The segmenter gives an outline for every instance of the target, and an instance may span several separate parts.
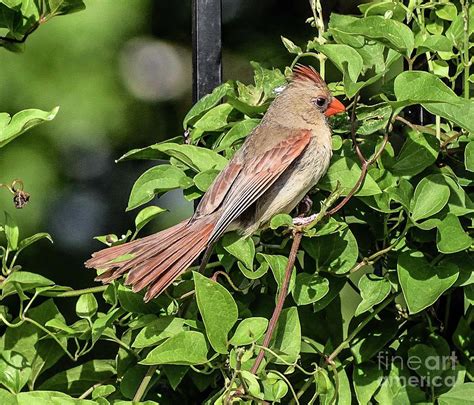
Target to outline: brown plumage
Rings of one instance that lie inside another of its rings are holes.
[[[204,196],[192,217],[168,229],[138,240],[96,252],[86,263],[87,267],[102,270],[97,279],[107,284],[128,272],[126,284],[131,286],[135,292],[148,287],[145,297],[146,302],[161,293],[207,248],[228,231],[237,230],[243,235],[249,235],[266,226],[276,213],[289,213],[327,170],[331,156],[331,133],[325,117],[344,111],[344,106],[331,95],[324,81],[312,67],[296,65],[291,82],[273,102],[261,122],[247,138],[243,145],[215,180]]]

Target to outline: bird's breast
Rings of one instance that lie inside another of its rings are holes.
[[[254,232],[258,229],[266,226],[273,216],[279,213],[290,213],[307,193],[312,188],[316,185],[319,180],[326,172],[329,166],[332,153],[331,144],[327,140],[321,143],[321,138],[314,137],[310,143],[300,156],[295,160],[266,192],[259,199],[248,214],[241,218],[239,226],[244,234],[250,234]]]

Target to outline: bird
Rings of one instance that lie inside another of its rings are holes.
[[[125,284],[130,286],[135,293],[147,288],[143,299],[147,302],[156,297],[168,287],[206,250],[206,258],[217,240],[226,232],[237,231],[243,237],[247,237],[259,230],[268,227],[271,218],[277,214],[291,212],[327,171],[332,155],[331,129],[327,117],[346,111],[344,105],[330,93],[326,83],[313,67],[298,64],[293,68],[289,84],[275,97],[261,121],[249,134],[241,147],[216,178],[203,196],[192,216],[176,225],[149,236],[95,252],[85,264],[86,268],[96,268],[100,273],[95,280],[108,284],[126,274]]]

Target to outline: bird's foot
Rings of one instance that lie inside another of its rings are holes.
[[[298,206],[297,213],[298,211],[298,217],[305,217],[311,210],[313,203],[313,202],[309,196],[305,195],[303,199],[301,201]]]

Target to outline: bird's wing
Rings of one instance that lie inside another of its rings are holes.
[[[211,235],[210,242],[217,240],[224,232],[228,225],[237,218],[259,198],[303,151],[310,141],[312,132],[308,130],[299,130],[294,132],[267,151],[244,162],[231,162],[218,177],[211,188],[206,194],[198,209],[202,206],[207,211],[206,204],[211,204],[213,210],[219,207],[221,214]]]
[[[219,174],[214,181],[201,200],[193,216],[193,219],[207,215],[208,215],[214,212],[219,208],[226,196],[230,188],[238,176],[244,165],[236,158],[232,159],[229,163]]]

